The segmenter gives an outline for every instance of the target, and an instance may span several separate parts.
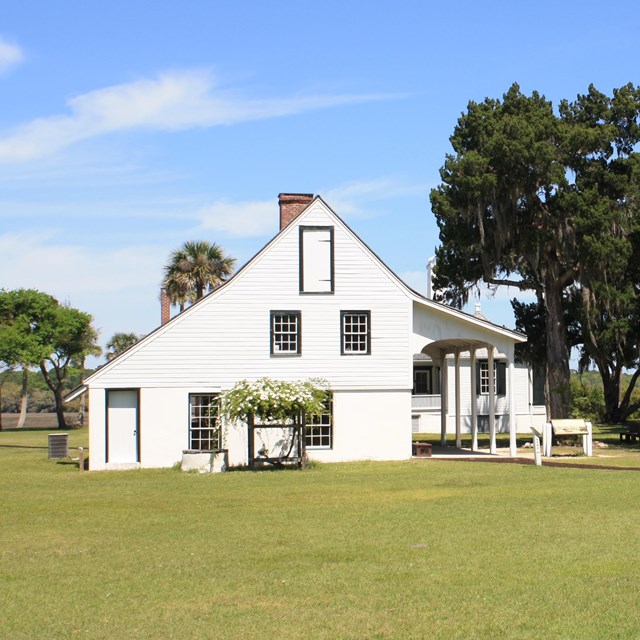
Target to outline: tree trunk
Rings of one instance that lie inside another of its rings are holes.
[[[571,400],[569,357],[569,351],[567,342],[566,327],[562,302],[562,289],[556,276],[548,272],[545,276],[545,309],[547,314],[546,331],[546,370],[545,393],[547,405],[548,419],[562,419],[568,416]]]
[[[62,388],[57,388],[59,389],[54,390],[54,394],[56,407],[56,412],[58,424],[58,429],[67,429],[68,427],[64,413],[64,402],[62,396]]]
[[[61,368],[58,364],[54,363],[53,369],[55,376],[55,381],[51,376],[46,366],[46,359],[40,363],[40,369],[47,384],[54,395],[58,425],[59,430],[68,428],[64,413],[64,402],[63,397],[64,381],[66,369],[70,359],[69,357]]]
[[[24,366],[22,373],[21,399],[20,404],[20,412],[19,419],[17,424],[17,428],[19,429],[23,428],[25,423],[26,419],[28,400],[28,369]]]
[[[603,391],[605,406],[604,422],[608,424],[618,424],[621,420],[620,387],[621,370],[616,370],[611,372],[607,369],[603,369],[599,367],[601,378],[603,385]]]

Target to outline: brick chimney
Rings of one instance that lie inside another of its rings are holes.
[[[287,226],[299,215],[314,198],[313,194],[300,194],[280,193],[279,196],[280,218],[280,230],[284,229]]]
[[[167,323],[171,318],[171,313],[170,309],[171,305],[166,289],[163,287],[160,294],[161,308],[161,326]]]

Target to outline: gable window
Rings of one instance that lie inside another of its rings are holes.
[[[305,437],[306,447],[311,448],[321,448],[328,449],[332,448],[333,425],[332,395],[330,392],[325,403],[325,411],[319,415],[311,415],[307,416],[306,430]]]
[[[221,439],[218,418],[218,394],[189,394],[190,417],[189,428],[189,448],[195,450],[201,450],[206,451],[217,450],[221,448]]]
[[[299,355],[301,352],[301,315],[299,311],[271,311],[271,355]]]
[[[370,311],[341,311],[341,355],[367,355],[371,353],[371,325]]]
[[[489,395],[489,372],[488,361],[478,361],[476,371],[476,390],[479,395]],[[495,395],[506,395],[506,362],[494,361],[494,391]]]
[[[299,226],[299,289],[301,293],[322,294],[330,294],[334,292],[334,228],[330,226],[326,227],[318,226]]]

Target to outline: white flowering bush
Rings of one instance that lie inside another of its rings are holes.
[[[321,414],[324,410],[323,402],[327,399],[328,382],[320,379],[309,379],[305,381],[286,381],[267,378],[262,378],[255,381],[242,380],[229,390],[221,395],[221,414],[230,421],[247,421],[250,414],[265,422],[285,422],[294,418],[304,412],[308,415],[313,414]]]

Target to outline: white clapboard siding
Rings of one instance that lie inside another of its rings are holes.
[[[406,291],[319,199],[229,283],[150,336],[117,361],[92,377],[92,385],[116,388],[155,386],[207,386],[225,389],[241,379],[262,377],[293,378],[321,377],[327,379],[333,388],[376,389],[409,389],[411,385],[411,301]],[[335,294],[300,294],[299,247],[299,225],[334,226]],[[301,356],[270,356],[270,315],[270,311],[301,311]],[[371,311],[371,355],[340,355],[340,311]]]

